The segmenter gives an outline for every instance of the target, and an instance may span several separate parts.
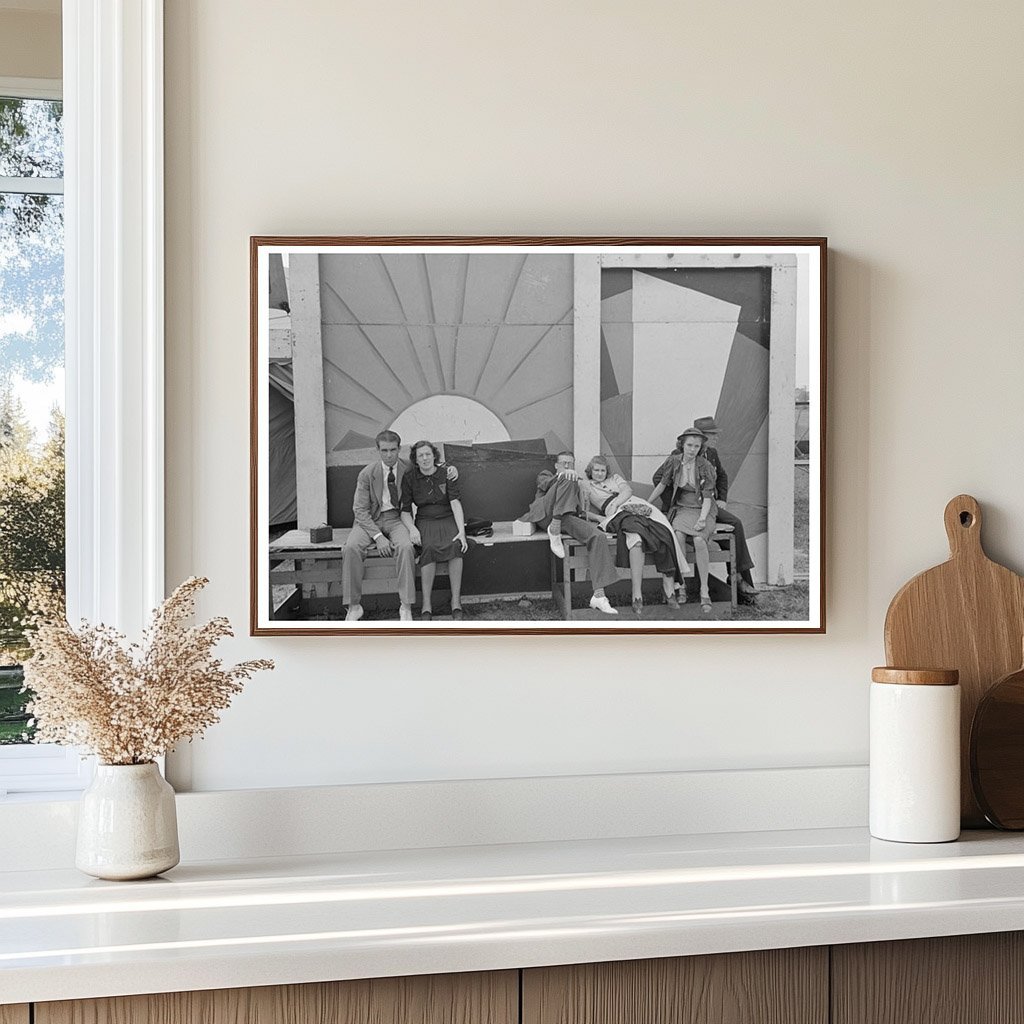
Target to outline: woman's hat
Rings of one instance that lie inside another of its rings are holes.
[[[719,429],[713,416],[707,416],[694,419],[693,427],[703,432],[711,431],[717,433]]]
[[[701,430],[696,427],[691,427],[686,429],[678,436],[677,440],[681,445],[686,437],[699,437],[703,441],[707,441],[707,436]]]

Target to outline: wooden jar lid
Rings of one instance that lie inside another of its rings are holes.
[[[871,676],[873,682],[888,684],[945,685],[956,685],[959,681],[959,672],[955,669],[939,669],[935,668],[921,669],[905,669],[889,667],[874,667]]]

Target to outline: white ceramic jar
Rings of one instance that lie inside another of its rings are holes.
[[[960,689],[957,670],[875,668],[872,672],[870,710],[870,834],[877,839],[911,843],[951,842],[960,836]]]

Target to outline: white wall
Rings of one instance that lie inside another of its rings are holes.
[[[201,611],[227,613],[243,634],[247,619],[248,235],[321,233],[828,235],[831,241],[828,634],[816,637],[313,638],[235,640],[229,656],[274,656],[278,671],[253,683],[190,757],[195,789],[562,773],[857,763],[865,761],[868,669],[882,659],[881,629],[888,598],[910,574],[946,557],[941,509],[960,490],[984,502],[988,551],[1024,570],[1024,428],[1019,391],[1024,371],[1020,302],[1024,265],[1023,7],[1015,3],[863,3],[781,0],[773,5],[565,0],[397,2],[167,0],[168,390],[168,582],[198,571],[213,579]]]

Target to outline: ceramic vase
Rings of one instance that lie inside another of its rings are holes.
[[[83,794],[80,803],[76,858],[77,869],[98,878],[113,880],[126,880],[152,877],[175,866],[180,861],[174,791],[163,778],[156,764],[152,762],[138,765],[97,765],[93,782]]]

